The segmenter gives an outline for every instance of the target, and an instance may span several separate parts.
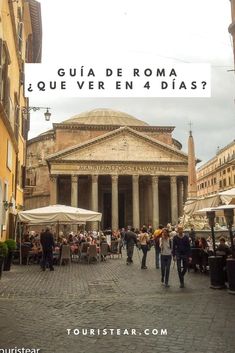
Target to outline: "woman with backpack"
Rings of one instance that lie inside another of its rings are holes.
[[[162,236],[160,240],[161,256],[161,276],[162,274],[161,280],[162,284],[166,286],[164,287],[169,287],[168,281],[169,281],[170,268],[171,264],[172,254],[172,242],[169,235],[169,232],[165,227],[162,231]]]

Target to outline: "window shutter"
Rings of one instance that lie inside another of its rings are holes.
[[[19,22],[18,25],[18,43],[19,53],[23,54],[22,53],[23,34],[23,22]]]
[[[4,108],[6,113],[8,117],[9,119],[10,117],[10,98],[9,100],[10,94],[10,80],[8,76],[5,81],[4,93],[3,102]]]
[[[21,187],[24,188],[25,188],[26,184],[26,168],[25,166],[21,166],[21,178],[22,176],[21,183]]]

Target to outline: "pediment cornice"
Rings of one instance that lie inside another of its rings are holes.
[[[125,133],[132,136],[137,139],[139,139],[152,146],[166,152],[182,158],[187,162],[188,157],[185,153],[176,149],[145,134],[135,130],[129,127],[122,127],[102,135],[89,140],[80,144],[70,147],[58,152],[48,156],[47,160],[48,162],[57,161],[58,159],[62,159],[66,157],[67,161],[69,159],[68,156],[76,152],[78,152],[87,148],[98,145],[100,143],[105,142],[117,136]]]
[[[103,124],[105,125],[97,124],[84,124],[72,122],[70,123],[54,123],[53,126],[54,130],[59,129],[70,130],[97,130],[112,131],[120,128],[124,126],[118,125],[111,125]],[[142,132],[153,132],[172,133],[176,127],[172,126],[140,126],[136,125],[138,126],[131,126],[131,129]]]
[[[184,167],[187,163],[183,161],[148,161],[147,164],[151,165],[155,165],[162,166],[162,165],[167,166],[165,165],[173,166],[177,166],[184,165]],[[95,162],[98,164],[103,165],[111,164],[109,165],[121,164],[119,163],[126,165],[133,164],[133,161],[127,161],[119,160],[113,161],[110,163],[106,162],[108,161],[99,160]],[[61,159],[55,161],[55,164],[77,164],[77,161],[75,160],[65,160]],[[79,163],[86,164],[94,163],[94,161],[89,162],[89,161],[80,159],[82,160],[79,160]],[[144,164],[142,160],[138,161],[134,161],[135,164],[140,164],[138,165]]]

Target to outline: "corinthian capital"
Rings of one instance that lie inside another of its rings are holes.
[[[114,183],[118,182],[118,175],[111,175],[112,183]]]
[[[98,175],[92,175],[92,183],[97,183],[98,181]]]
[[[152,175],[151,177],[152,181],[152,183],[157,184],[159,180],[159,176],[155,175]]]
[[[132,179],[134,183],[138,183],[139,179],[139,175],[132,175]]]
[[[50,181],[54,183],[57,181],[57,175],[54,175],[50,174],[49,177]]]

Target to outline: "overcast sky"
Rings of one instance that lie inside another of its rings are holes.
[[[195,1],[185,0],[120,0],[116,1],[106,0],[65,0],[40,0],[42,9],[42,17],[43,35],[42,62],[56,62],[73,65],[79,62],[81,56],[89,57],[94,62],[98,61],[112,62],[112,58],[127,58],[132,60],[139,59],[159,65],[187,62],[199,63],[203,62],[212,64],[212,98],[206,98],[107,98],[99,99],[90,98],[31,99],[30,105],[39,106],[51,106],[52,118],[50,123],[44,121],[42,112],[31,113],[31,123],[30,138],[52,127],[52,123],[62,121],[82,112],[100,108],[109,108],[125,112],[145,121],[151,125],[162,126],[167,125],[176,126],[173,136],[183,144],[183,150],[187,153],[187,140],[190,120],[192,125],[197,157],[205,162],[215,154],[218,146],[223,147],[234,139],[235,123],[235,87],[234,72],[228,71],[233,69],[233,57],[231,36],[228,32],[228,27],[231,22],[230,0],[199,0]]]

